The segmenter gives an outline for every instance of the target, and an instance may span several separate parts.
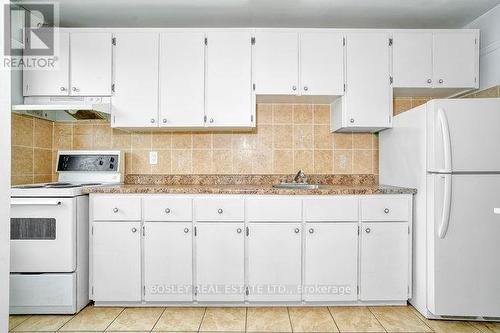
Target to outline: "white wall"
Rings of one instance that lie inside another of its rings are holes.
[[[10,221],[9,213],[10,207],[10,173],[11,131],[10,88],[10,71],[0,68],[0,168],[0,332],[8,332],[9,279],[9,241],[10,237],[9,233]],[[0,51],[3,52],[4,20],[4,5],[9,1],[5,0],[0,0]]]
[[[481,29],[480,52],[480,89],[485,89],[493,86],[500,85],[500,5],[498,5],[467,25],[465,28]]]

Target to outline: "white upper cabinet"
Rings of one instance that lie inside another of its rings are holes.
[[[446,88],[478,88],[478,44],[478,35],[474,32],[464,32],[444,32],[434,33],[433,40],[434,86]]]
[[[313,32],[309,33],[300,33],[300,95],[343,95],[343,72],[344,55],[343,48],[343,35],[339,33],[321,32]]]
[[[112,100],[112,127],[156,127],[158,116],[158,82],[159,60],[158,56],[159,48],[159,34],[155,33],[145,33],[118,33],[114,35],[116,39],[114,67],[115,77],[114,81],[115,85],[115,90]]]
[[[70,94],[77,96],[102,96],[111,95],[112,59],[112,33],[88,33],[71,33],[70,50],[71,58],[70,65],[71,81]]]
[[[27,70],[23,71],[23,96],[67,96],[69,89],[69,55],[70,35],[66,32],[59,32],[59,47],[54,58],[55,60],[55,68],[48,70]]]
[[[255,108],[252,87],[252,52],[251,35],[250,31],[236,32],[229,31],[227,32],[212,32],[207,34],[206,59],[206,107],[205,112],[207,119],[207,126],[212,127],[250,127],[255,126]]]
[[[433,70],[432,67],[432,42],[433,38],[431,32],[416,32],[406,31],[404,32],[396,32],[393,36],[393,61],[394,87],[411,88],[432,87]]]
[[[365,32],[361,33],[350,33],[346,35],[346,90],[343,97],[336,99],[332,105],[331,130],[336,131],[377,131],[391,126],[392,116],[392,90],[391,79],[389,34],[385,32]]]
[[[298,93],[298,76],[299,72],[298,65],[298,33],[294,32],[270,31],[256,32],[254,72],[255,74],[256,94],[279,95],[293,95]]]
[[[160,109],[159,126],[170,127],[204,127],[204,109],[205,77],[204,73],[205,67],[205,45],[204,41],[205,37],[204,33],[192,32],[174,32],[170,33],[162,33],[160,39]]]

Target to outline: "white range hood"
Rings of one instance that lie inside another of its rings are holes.
[[[87,119],[108,119],[111,112],[111,97],[101,97],[97,96],[89,97],[47,96],[45,97],[25,97],[23,104],[12,105],[12,111],[15,112],[57,121],[61,121]]]

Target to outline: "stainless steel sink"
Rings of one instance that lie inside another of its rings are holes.
[[[274,184],[273,186],[274,188],[291,189],[318,189],[319,187],[319,185],[317,184],[301,183],[282,183],[278,184]]]

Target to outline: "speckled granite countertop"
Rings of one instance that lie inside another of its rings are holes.
[[[309,179],[310,183],[320,184],[319,189],[291,189],[273,188],[272,185],[284,181],[290,181],[293,176],[289,175],[171,175],[127,175],[124,185],[91,186],[83,189],[84,193],[148,194],[246,194],[269,195],[340,195],[399,194],[412,194],[417,193],[415,189],[383,185],[379,185],[377,177],[373,175],[312,175]]]

